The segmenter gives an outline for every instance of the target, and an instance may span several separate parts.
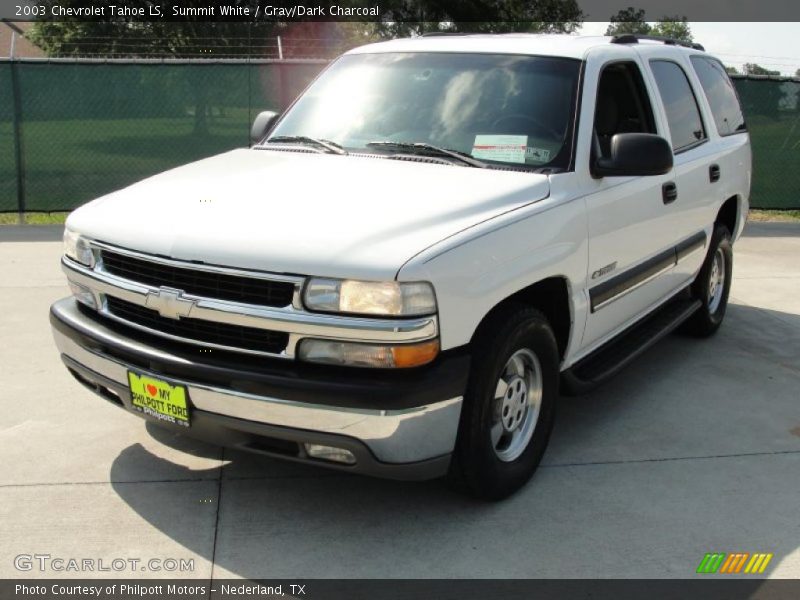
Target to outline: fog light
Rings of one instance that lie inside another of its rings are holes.
[[[89,288],[77,283],[70,281],[69,286],[74,297],[80,302],[93,309],[97,308],[94,295]]]
[[[306,451],[309,456],[322,460],[346,464],[356,464],[355,456],[349,451],[344,449],[330,446],[305,443],[304,446]]]

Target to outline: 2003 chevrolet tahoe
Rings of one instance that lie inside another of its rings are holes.
[[[721,64],[698,47],[634,36],[473,35],[404,39],[357,48],[336,59],[283,114],[261,113],[253,126],[254,144],[157,175],[80,207],[67,220],[62,264],[74,295],[51,306],[51,322],[61,358],[75,378],[111,402],[166,427],[222,444],[345,470],[399,478],[431,478],[447,474],[476,496],[499,499],[527,482],[545,452],[560,391],[582,392],[612,375],[653,342],[680,325],[701,336],[713,334],[724,317],[731,279],[732,245],[746,222],[751,170],[750,143],[736,93]]]

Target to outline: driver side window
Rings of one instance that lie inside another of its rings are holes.
[[[605,66],[599,80],[593,132],[592,160],[602,157],[608,158],[610,153],[611,140],[616,133],[656,133],[655,123],[649,98],[644,85],[640,69],[634,62],[618,62]]]

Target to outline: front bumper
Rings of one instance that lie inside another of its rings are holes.
[[[154,420],[157,424],[205,440],[250,451],[362,473],[400,479],[430,479],[445,474],[454,447],[469,364],[468,355],[459,353],[443,354],[429,367],[399,372],[391,372],[306,365],[292,361],[231,357],[223,353],[201,355],[197,349],[156,338],[99,318],[69,297],[52,305],[50,315],[55,342],[67,367],[80,382],[110,401],[146,419],[152,419],[132,410],[127,378],[129,368],[186,386],[192,408],[192,426],[188,429]],[[348,449],[357,460],[352,466],[310,458],[304,450],[304,442]]]

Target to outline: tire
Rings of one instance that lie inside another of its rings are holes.
[[[471,373],[463,405],[456,448],[451,466],[450,481],[471,495],[485,500],[500,500],[514,493],[530,479],[538,466],[545,451],[553,425],[559,380],[559,355],[554,334],[546,318],[535,308],[515,307],[498,314],[483,325],[473,344]]]
[[[708,253],[701,269],[691,287],[692,296],[701,301],[702,305],[687,322],[684,328],[686,332],[697,337],[708,337],[714,334],[721,325],[726,311],[732,278],[733,255],[732,251],[731,234],[725,225],[716,224],[712,235]]]

